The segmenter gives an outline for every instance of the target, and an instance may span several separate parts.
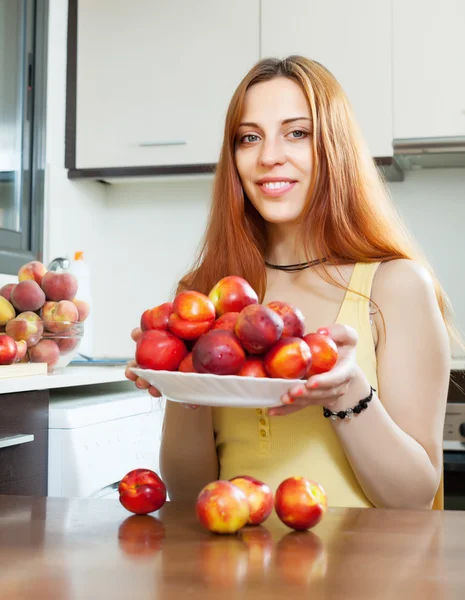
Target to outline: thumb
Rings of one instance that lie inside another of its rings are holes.
[[[347,325],[339,324],[335,324],[328,327],[320,328],[316,332],[325,335],[327,335],[332,338],[334,342],[339,345],[346,345],[355,346],[358,341],[358,334],[356,330],[352,327]]]
[[[138,341],[142,334],[142,330],[140,328],[136,328],[132,330],[131,334],[131,338],[136,342]]]

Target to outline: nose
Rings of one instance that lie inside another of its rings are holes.
[[[283,164],[285,161],[285,154],[283,141],[279,138],[271,138],[265,139],[261,145],[259,157],[259,161],[261,165],[267,167],[271,167],[277,164]]]

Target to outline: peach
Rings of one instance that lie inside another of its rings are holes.
[[[80,322],[84,322],[88,317],[90,313],[90,306],[88,302],[83,300],[81,300],[74,298],[72,301],[78,309],[78,321]]]
[[[277,300],[268,303],[266,306],[277,313],[282,318],[284,325],[282,336],[285,337],[303,337],[305,329],[304,322],[304,316],[300,309],[293,305],[282,301]]]
[[[229,331],[234,332],[238,317],[239,317],[239,312],[228,312],[219,317],[213,324],[211,328],[213,330],[220,329]]]
[[[215,309],[211,301],[206,295],[193,291],[186,291],[177,295],[173,303],[173,312],[169,315],[168,327],[171,332],[182,339],[193,340],[198,338],[209,330],[215,319]]]
[[[158,510],[166,503],[166,486],[158,474],[150,469],[137,468],[127,473],[121,480],[118,487],[119,497],[120,503],[129,511],[139,515],[145,515]]]
[[[57,344],[60,350],[60,354],[63,355],[68,354],[77,348],[80,342],[81,337],[72,335],[71,331],[67,331],[63,338],[57,338],[54,340]]]
[[[143,332],[137,343],[136,350],[136,361],[139,366],[146,369],[176,371],[188,352],[186,347],[182,340],[181,340],[169,332],[158,330],[149,330]]]
[[[15,317],[16,313],[14,308],[12,304],[8,300],[2,296],[0,296],[0,326],[4,326],[11,320]]]
[[[193,349],[192,354],[193,363],[195,370],[199,373],[212,373],[218,375],[234,375],[238,373],[243,366],[245,361],[245,353],[241,345],[234,334],[230,331],[218,330],[214,330],[207,333],[200,337]]]
[[[275,498],[275,510],[280,520],[289,527],[298,531],[308,529],[316,525],[322,518],[327,510],[328,504],[327,496],[321,485],[317,482],[300,477],[290,477],[281,483],[276,491]]]
[[[254,304],[246,307],[240,312],[235,329],[235,333],[241,342],[246,351],[252,354],[261,354],[265,352],[280,339],[284,325],[282,318],[272,310],[260,304]]]
[[[167,302],[150,309],[148,309],[142,314],[140,324],[142,331],[155,329],[164,330],[168,330],[168,322],[170,314],[173,312],[173,302]]]
[[[49,271],[43,276],[41,287],[45,294],[47,300],[52,301],[72,300],[75,298],[78,288],[78,282],[76,277],[71,273],[60,273]]]
[[[16,363],[17,362],[21,362],[26,358],[28,349],[26,341],[22,340],[18,340],[20,341],[16,341],[17,351]]]
[[[0,287],[0,296],[5,298],[6,300],[10,301],[11,293],[14,288],[17,285],[14,283],[4,285],[1,289]]]
[[[272,378],[297,379],[304,378],[310,367],[312,355],[308,345],[300,338],[288,337],[286,338],[281,338],[267,353],[264,358],[264,364],[267,371]]]
[[[212,320],[200,322],[190,321],[182,319],[178,314],[172,313],[169,317],[169,331],[178,337],[185,340],[195,340],[205,333],[211,328]]]
[[[181,362],[177,371],[190,373],[196,373],[195,369],[193,365],[192,356],[192,352],[190,352]]]
[[[229,276],[220,280],[212,289],[209,294],[209,298],[213,303],[215,307],[217,315],[220,316],[228,312],[239,312],[247,306],[258,303],[258,297],[256,293],[246,280],[238,276]]]
[[[48,366],[48,370],[51,371],[58,361],[60,356],[60,351],[58,346],[55,341],[48,339],[41,339],[38,343],[29,349],[29,354],[30,362],[37,363],[45,362]]]
[[[307,377],[329,371],[334,367],[338,359],[338,349],[336,343],[327,335],[316,333],[309,333],[302,338],[310,348],[312,356],[312,362],[310,368],[307,373]]]
[[[266,484],[250,476],[243,475],[234,477],[229,481],[237,486],[243,491],[247,498],[249,505],[250,516],[247,522],[250,525],[259,525],[267,519],[271,513],[273,508],[273,493],[270,487]]]
[[[177,295],[173,303],[173,312],[177,314],[181,319],[193,322],[213,321],[215,318],[215,307],[209,298],[205,295],[201,293],[193,291],[186,291]]]
[[[18,277],[19,281],[33,280],[40,286],[42,282],[43,277],[47,271],[46,267],[42,263],[38,261],[31,261],[21,267],[18,273]]]
[[[25,280],[17,284],[12,291],[10,296],[11,302],[16,309],[22,312],[25,311],[37,311],[42,307],[46,300],[44,292],[36,282],[32,280]]]
[[[238,374],[239,376],[256,377],[269,377],[267,372],[265,368],[263,359],[257,358],[246,359],[244,365]]]
[[[18,353],[18,349],[15,340],[6,334],[0,334],[0,365],[11,365],[16,361]]]
[[[55,302],[49,301],[45,303],[41,311],[41,315],[43,320],[44,326],[47,331],[54,333],[64,332],[70,329],[74,323],[78,322],[79,315],[77,306],[72,301],[62,300],[64,301]]]
[[[27,311],[17,315],[17,316],[6,324],[6,331],[16,342],[22,340],[26,343],[27,347],[32,347],[39,341],[43,333],[43,323],[40,317],[35,312]]]
[[[202,489],[197,498],[195,507],[198,520],[205,528],[213,532],[222,534],[227,533],[234,533],[246,525],[250,515],[249,504],[246,496],[241,489],[228,481],[219,480],[209,483]]]

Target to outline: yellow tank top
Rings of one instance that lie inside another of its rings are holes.
[[[284,479],[293,476],[300,476],[318,481],[326,491],[330,507],[368,507],[372,506],[358,482],[329,419],[324,418],[321,406],[313,406],[284,417],[270,417],[264,409],[213,408],[213,418],[221,479],[230,479],[235,476],[247,474],[267,483],[275,491]],[[370,298],[373,279],[378,263],[356,263],[349,284],[350,289],[363,294],[366,298],[347,290],[335,322],[351,326],[357,330],[359,339],[356,350],[356,360],[373,388],[378,389],[376,356],[370,321]],[[441,508],[441,499],[437,500],[434,507]]]

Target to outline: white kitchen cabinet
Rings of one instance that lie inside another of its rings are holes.
[[[415,138],[461,136],[465,134],[465,0],[394,0],[393,23],[394,125],[394,138]]]
[[[300,54],[320,62],[331,71],[341,84],[348,96],[371,152],[374,157],[384,157],[393,155],[391,40],[392,25],[391,0],[262,0],[261,43],[261,57],[283,57],[293,54]]]
[[[226,112],[232,94],[242,78],[259,57],[259,0],[168,0],[79,0],[77,20],[76,169],[172,165],[185,165],[217,163]]]

